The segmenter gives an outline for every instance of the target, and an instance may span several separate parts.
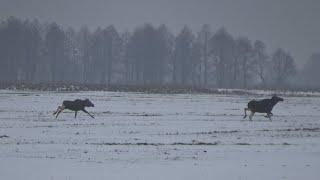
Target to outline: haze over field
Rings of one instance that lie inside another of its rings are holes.
[[[320,83],[317,78],[320,74],[318,70],[320,66],[320,24],[318,20],[320,16],[320,2],[316,0],[301,1],[297,0],[268,0],[263,1],[247,0],[236,1],[228,0],[202,0],[198,1],[186,0],[138,0],[134,1],[126,0],[58,0],[54,1],[44,0],[1,0],[0,9],[0,80],[2,82],[53,83],[51,82],[98,84],[170,85],[195,86],[225,88],[262,88],[319,89]]]
[[[42,22],[56,22],[65,26],[70,26],[78,28],[83,25],[87,25],[93,29],[99,26],[103,27],[108,25],[113,24],[122,31],[126,29],[132,30],[139,25],[148,22],[156,25],[165,24],[177,34],[184,25],[188,25],[195,31],[199,30],[203,24],[211,24],[214,31],[223,26],[235,36],[247,36],[253,40],[259,39],[265,42],[268,46],[268,51],[273,51],[277,48],[281,47],[290,52],[294,57],[299,67],[309,58],[311,54],[320,51],[320,25],[319,21],[320,15],[320,1],[316,0],[267,0],[263,1],[249,0],[201,0],[199,1],[191,0],[126,0],[57,0],[53,1],[49,0],[0,0],[0,18],[2,19],[12,15],[21,18],[38,19]]]

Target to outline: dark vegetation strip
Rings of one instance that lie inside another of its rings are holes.
[[[291,144],[286,142],[282,143],[271,143],[259,144],[243,142],[240,142],[228,144],[224,144],[218,141],[214,142],[209,142],[193,141],[191,142],[183,142],[163,143],[157,143],[139,142],[135,143],[129,142],[122,142],[124,143],[118,142],[94,142],[90,143],[86,142],[85,144],[87,145],[108,146],[211,146],[224,145],[226,146],[230,145],[241,146],[265,146],[288,145],[297,145],[295,144]],[[83,144],[81,143],[76,142],[66,143],[68,142],[62,143],[56,142],[52,140],[48,141],[42,141],[38,140],[34,141],[24,141],[26,140],[22,141],[16,142],[17,145],[30,145],[34,144],[41,145],[51,145],[56,144],[54,145],[61,144],[70,145],[70,144],[74,145]],[[7,144],[13,144],[9,142],[4,142],[6,143],[1,143],[2,145]],[[9,136],[4,135],[4,136],[0,138],[9,138]]]
[[[220,134],[224,134],[239,133],[244,132],[248,133],[250,131],[246,130],[231,130],[229,131],[217,131],[199,132],[170,132],[163,134],[158,134],[161,135],[203,135]],[[252,131],[269,132],[275,132],[273,131],[279,132],[302,131],[315,132],[319,132],[320,130],[320,128],[318,127],[314,128],[298,128],[288,129],[268,129],[258,130],[254,130]]]
[[[7,135],[1,135],[0,138],[9,138],[9,136]]]
[[[263,131],[267,132],[271,131],[277,131],[281,132],[286,131],[286,132],[293,131],[307,131],[316,132],[320,131],[320,128],[318,127],[314,128],[300,128],[288,129],[290,128],[286,129],[264,129],[259,131]]]
[[[167,85],[116,85],[94,84],[70,83],[20,83],[22,82],[16,83],[6,83],[0,82],[0,89],[27,90],[53,91],[111,91],[130,92],[134,92],[157,93],[205,93],[220,94],[224,94],[228,92],[223,92],[216,89],[207,88],[201,87],[189,86]]]
[[[217,145],[220,143],[218,142],[209,143],[203,142],[197,142],[185,143],[181,142],[167,143],[149,143],[145,142],[137,143],[126,143],[108,142],[104,142],[100,143],[90,143],[90,145],[108,145],[113,146],[117,145],[122,146],[160,146],[177,145],[209,145]]]
[[[191,86],[183,85],[185,86],[173,85],[115,85],[95,84],[73,83],[35,83],[13,82],[0,82],[0,89],[17,90],[28,90],[51,91],[73,92],[76,91],[103,91],[126,92],[132,92],[155,93],[177,94],[184,93],[203,93],[208,94],[239,95],[247,95],[264,96],[262,94],[237,89],[227,90],[207,87],[195,86]],[[320,89],[292,89],[264,89],[262,90],[277,91],[277,95],[290,96],[304,96],[311,96],[313,97],[318,95],[308,94],[301,94],[296,92],[310,92],[308,93],[316,92],[320,92]],[[260,90],[259,88],[253,90]]]
[[[262,144],[252,144],[243,142],[232,144],[222,144],[219,142],[193,142],[187,143],[183,142],[165,143],[149,143],[145,142],[137,143],[125,143],[107,142],[104,142],[100,143],[88,143],[91,145],[98,145],[117,146],[207,146],[226,145],[237,145],[241,146],[260,145],[294,145],[292,144],[286,143],[276,144],[272,143]]]
[[[180,132],[182,133],[178,132],[166,133],[163,135],[205,135],[218,134],[222,134],[237,133],[242,132],[244,131],[236,130],[231,130],[229,131],[216,131],[200,132]]]

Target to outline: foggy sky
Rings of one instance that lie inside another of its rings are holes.
[[[300,66],[313,52],[320,52],[320,0],[0,0],[0,20],[10,16],[15,16],[24,19],[32,19],[36,18],[43,22],[56,22],[66,27],[71,26],[77,28],[86,25],[93,29],[99,26],[103,27],[111,24],[115,25],[118,30],[122,31],[126,29],[130,31],[139,25],[149,22],[156,25],[165,24],[175,33],[179,31],[185,25],[189,25],[194,31],[198,31],[204,22],[210,24],[214,31],[223,26],[235,36],[248,36],[252,41],[259,39],[267,43],[269,53],[279,47],[283,48],[291,53]]]

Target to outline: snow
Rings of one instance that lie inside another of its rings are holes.
[[[262,96],[254,97],[247,95],[184,94],[154,94],[115,92],[57,92],[19,91],[1,90],[0,95],[0,179],[16,179],[49,180],[64,179],[71,180],[94,179],[179,179],[269,179],[319,179],[320,173],[320,97],[296,97],[284,96],[285,101],[277,104],[273,112],[274,116],[272,123],[261,114],[255,115],[252,122],[243,119],[243,109],[249,100]],[[82,112],[78,112],[78,117],[74,120],[74,113],[65,110],[56,120],[52,114],[64,99],[88,98],[95,104],[94,108],[86,109],[96,116],[94,120]]]

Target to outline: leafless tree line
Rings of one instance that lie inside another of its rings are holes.
[[[90,31],[87,27],[83,27],[77,31],[71,28],[64,28],[55,23],[47,23],[41,24],[37,20],[31,21],[11,17],[0,23],[0,82],[28,82],[32,83],[43,82],[69,82],[93,84],[168,85],[197,86],[226,88],[275,87],[281,87],[293,84],[297,81],[317,80],[319,76],[320,58],[319,54],[313,54],[303,70],[298,71],[293,58],[289,53],[280,48],[270,55],[266,52],[266,45],[261,41],[257,40],[253,42],[246,37],[234,37],[224,28],[220,28],[214,33],[206,23],[197,34],[186,26],[175,36],[165,25],[155,26],[151,24],[145,24],[136,28],[133,32],[126,31],[121,33],[112,25]],[[320,83],[305,83],[304,85],[312,85],[316,86]]]

